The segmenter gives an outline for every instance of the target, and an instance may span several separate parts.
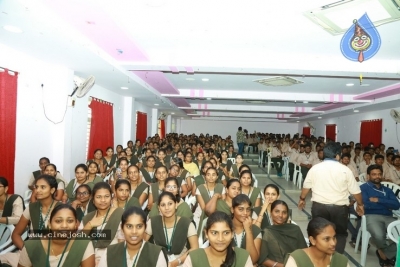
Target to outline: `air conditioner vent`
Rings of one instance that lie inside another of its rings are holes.
[[[245,100],[245,102],[253,104],[265,104],[269,101],[259,100]]]
[[[265,79],[254,80],[254,82],[256,82],[266,86],[289,86],[303,83],[303,82],[290,77],[282,76],[275,76],[277,77],[263,78]]]

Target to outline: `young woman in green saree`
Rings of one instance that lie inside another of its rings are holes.
[[[248,251],[250,255],[253,264],[257,264],[260,254],[261,240],[262,236],[260,228],[252,224],[252,220],[251,216],[252,212],[252,204],[250,200],[247,195],[239,194],[232,199],[232,219],[234,228],[234,232],[233,245],[239,247]]]
[[[130,183],[131,191],[130,193],[131,197],[134,197],[138,199],[141,206],[143,205],[148,198],[149,192],[149,185],[145,182],[141,180],[143,180],[140,174],[140,172],[139,167],[135,165],[130,165],[127,170],[128,174],[128,180]]]
[[[197,267],[212,266],[235,267],[253,267],[253,265],[249,253],[244,249],[232,246],[232,241],[234,234],[234,228],[230,216],[223,212],[215,211],[208,219],[205,228],[205,234],[209,242],[209,247],[205,248],[201,248],[191,251],[183,264],[183,267]]]
[[[112,176],[114,171],[115,171],[117,160],[118,158],[116,154],[114,154],[114,151],[112,147],[108,147],[106,151],[106,155],[104,158],[107,162],[105,174],[105,180],[107,180]]]
[[[115,175],[111,177],[109,181],[108,181],[111,186],[112,192],[114,192],[114,189],[116,181],[120,179],[127,179],[128,177],[127,170],[129,166],[129,161],[124,157],[123,157],[119,159],[118,163],[118,167],[115,172],[114,174]]]
[[[142,177],[145,179],[146,183],[150,184],[155,182],[155,173],[156,169],[155,167],[156,159],[154,156],[150,155],[151,156],[146,157],[146,166],[142,166],[140,169]]]
[[[243,160],[243,155],[239,154],[237,154],[235,158],[235,164],[232,164],[232,165],[229,172],[229,177],[232,178],[239,178],[240,173],[239,170],[243,163],[244,159]]]
[[[204,157],[204,153],[202,152],[197,152],[196,157],[196,158],[193,162],[197,165],[199,169],[201,169],[205,161],[206,161]]]
[[[180,196],[183,198],[187,196],[192,187],[192,180],[193,176],[185,169],[183,167],[183,162],[179,158],[175,159],[176,164],[170,166],[169,171],[168,177],[172,177],[177,179],[179,187]]]
[[[177,198],[170,192],[163,191],[159,197],[158,202],[158,207],[161,214],[153,217],[148,220],[146,229],[145,240],[148,240],[152,237],[154,244],[161,246],[168,256],[169,266],[174,267],[180,265],[186,259],[187,253],[194,249],[198,248],[198,240],[195,227],[189,218],[181,217],[176,214],[176,210]]]
[[[181,217],[185,217],[191,219],[192,221],[193,217],[193,214],[188,204],[180,197],[179,190],[178,181],[176,178],[170,177],[165,180],[165,184],[164,191],[169,192],[170,192],[175,196],[177,201],[176,206],[177,204],[176,212],[177,216]],[[160,214],[159,210],[154,208],[150,211],[149,215],[149,219],[150,218]]]
[[[149,193],[148,204],[148,208],[151,212],[152,208],[156,209],[159,196],[161,194],[165,187],[165,179],[166,181],[168,175],[167,168],[164,166],[159,166],[155,171],[156,182],[150,184]]]
[[[65,191],[66,191],[68,198],[69,202],[73,202],[75,200],[75,196],[76,190],[79,186],[83,184],[88,184],[92,189],[94,185],[94,183],[93,182],[89,182],[88,177],[88,167],[84,164],[78,164],[75,168],[75,179],[72,179],[68,184]]]
[[[19,252],[24,246],[24,241],[21,236],[26,230],[29,225],[30,233],[38,233],[41,231],[48,229],[48,223],[51,212],[54,208],[60,204],[59,202],[54,199],[55,193],[57,190],[57,180],[52,176],[44,174],[36,177],[34,183],[37,202],[31,203],[23,212],[11,236],[13,244],[20,250],[15,253],[7,253],[0,256],[1,263],[7,263],[12,266],[17,266],[19,257]]]
[[[16,194],[8,194],[8,181],[4,177],[0,177],[0,224],[17,224],[25,208],[23,200],[21,196]]]
[[[99,168],[97,163],[95,162],[91,162],[88,166],[88,171],[86,184],[90,184],[88,185],[93,188],[94,184],[95,184],[98,182],[102,182],[103,180],[103,179],[98,173]]]
[[[126,241],[112,245],[108,247],[100,260],[98,267],[130,266],[139,267],[139,266],[148,267],[167,267],[167,260],[160,246],[158,246],[144,240],[146,225],[146,214],[140,208],[134,207],[129,207],[124,212],[121,219],[121,227]]]
[[[227,182],[225,198],[223,200],[221,194],[215,193],[211,198],[206,205],[204,210],[207,216],[211,215],[213,213],[217,210],[218,211],[224,212],[229,215],[232,215],[232,199],[236,197],[240,192],[240,184],[238,180],[236,179],[231,179]]]
[[[307,247],[304,237],[300,228],[294,224],[288,223],[289,214],[289,209],[286,203],[280,200],[275,200],[271,206],[271,217],[273,225],[268,226],[262,231],[264,231],[260,254],[259,263],[267,267],[283,267],[285,258],[287,253],[290,253],[297,249],[301,249]]]
[[[208,168],[213,167],[213,164],[209,161],[205,161],[201,167],[201,171],[200,175],[196,176],[192,185],[192,189],[191,191],[192,195],[195,195],[198,185],[199,186],[206,183],[205,174]]]
[[[261,205],[261,192],[259,188],[253,186],[254,181],[253,180],[251,171],[247,170],[245,170],[241,172],[239,176],[239,180],[241,185],[241,193],[247,195],[252,203],[254,203],[252,208],[257,207]]]
[[[44,175],[45,174],[55,177],[55,180],[56,178],[58,184],[57,189],[55,196],[55,199],[58,201],[62,201],[64,194],[64,192],[66,185],[64,180],[57,178],[57,169],[56,165],[50,163],[45,167],[44,171]],[[34,195],[33,193],[32,195]],[[36,199],[35,200],[36,202]]]
[[[113,207],[125,209],[129,207],[134,206],[141,208],[139,201],[136,197],[132,197],[130,196],[131,192],[131,186],[129,181],[125,179],[121,179],[116,182],[115,187],[115,192],[112,204],[114,206]]]
[[[105,160],[103,156],[103,152],[101,149],[97,149],[94,151],[94,155],[93,159],[87,161],[86,165],[88,165],[92,162],[96,162],[98,166],[98,173],[103,179],[105,176],[106,169],[107,167],[107,163],[106,158]]]
[[[323,267],[329,266],[336,267],[349,267],[348,259],[342,254],[335,252],[336,242],[336,238],[335,225],[324,218],[316,217],[311,220],[308,225],[307,230],[310,242],[310,247],[296,250],[289,255],[285,264],[286,267],[310,267],[308,266]]]
[[[79,226],[79,231],[84,231],[88,233],[95,231],[99,234],[106,233],[109,235],[107,239],[98,239],[95,235],[92,239],[93,245],[95,249],[96,264],[104,253],[107,246],[111,244],[115,244],[124,239],[123,235],[121,235],[120,220],[124,210],[122,208],[112,207],[111,188],[106,182],[98,182],[93,188],[92,192],[93,198],[93,202],[96,208],[96,210],[87,214],[87,215],[83,217],[81,224]]]
[[[21,251],[18,266],[21,267],[40,267],[44,266],[53,267],[63,266],[74,267],[95,267],[95,262],[94,249],[92,243],[89,239],[77,239],[72,236],[76,233],[78,222],[76,212],[69,204],[61,204],[52,210],[49,221],[52,235],[46,238],[35,238],[25,241],[25,245]]]
[[[96,209],[91,198],[92,191],[90,187],[86,184],[81,184],[76,190],[76,198],[71,204],[72,207],[76,210],[77,216],[78,221],[81,222],[84,216],[93,211]]]

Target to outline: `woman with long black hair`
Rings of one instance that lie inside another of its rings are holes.
[[[235,267],[253,267],[253,265],[249,254],[246,250],[232,246],[232,242],[234,234],[234,228],[230,216],[223,212],[215,211],[208,219],[205,228],[205,234],[209,242],[210,246],[206,248],[201,248],[190,252],[183,264],[184,267],[202,267],[206,266]]]

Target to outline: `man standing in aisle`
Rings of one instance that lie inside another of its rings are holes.
[[[312,188],[312,195],[311,199],[312,203],[311,212],[313,218],[317,217],[321,217],[333,222],[336,226],[337,243],[336,248],[336,252],[343,253],[345,248],[347,235],[347,224],[349,213],[349,193],[353,195],[357,203],[357,208],[356,212],[361,217],[364,213],[364,207],[360,188],[357,183],[351,170],[339,162],[341,150],[341,145],[330,141],[324,148],[324,162],[317,164],[310,169],[304,182],[298,205],[299,209],[305,208],[305,200],[308,193]]]
[[[242,127],[239,127],[238,130],[238,132],[236,133],[238,149],[238,154],[243,154],[245,139],[245,133],[246,132],[242,131]]]

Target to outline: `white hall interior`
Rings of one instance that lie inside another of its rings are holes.
[[[114,143],[114,147],[136,138],[136,111],[147,113],[147,136],[157,133],[158,116],[162,113],[166,114],[166,131],[187,134],[208,133],[234,137],[239,125],[250,132],[302,133],[302,128],[310,122],[315,128],[314,136],[325,136],[325,124],[337,124],[337,140],[342,142],[359,141],[361,120],[383,119],[382,143],[400,149],[397,125],[389,115],[390,109],[400,109],[398,91],[400,87],[400,39],[392,35],[400,22],[391,21],[377,25],[382,41],[380,50],[375,57],[362,63],[349,61],[341,55],[339,45],[344,32],[352,23],[333,34],[310,20],[303,14],[332,1],[291,1],[286,5],[255,1],[252,5],[241,1],[232,6],[230,1],[207,1],[190,5],[184,1],[121,1],[120,6],[110,6],[108,1],[32,1],[17,0],[0,2],[0,67],[18,71],[17,124],[15,171],[15,192],[24,194],[30,173],[38,168],[38,158],[45,156],[50,158],[67,180],[74,177],[73,167],[86,160],[88,105],[90,96],[114,103]],[[74,85],[73,80],[75,75],[82,77],[95,76],[96,84],[84,98],[76,98],[74,107],[65,107]],[[292,77],[303,82],[292,86],[267,87],[253,80],[276,76]],[[357,18],[367,11],[373,20],[378,16],[366,5],[362,5],[361,10],[351,15]],[[22,28],[20,33],[5,31],[6,24]],[[97,38],[95,27],[107,34],[109,38]],[[286,32],[291,32],[296,44],[290,44]],[[221,11],[229,5],[229,15]],[[130,90],[120,90],[124,85]],[[345,10],[355,10],[348,6]]]

